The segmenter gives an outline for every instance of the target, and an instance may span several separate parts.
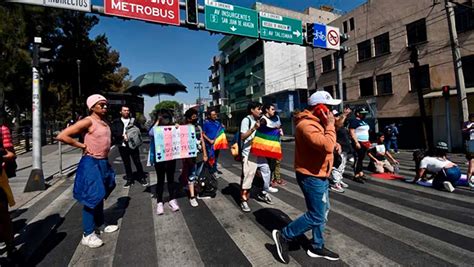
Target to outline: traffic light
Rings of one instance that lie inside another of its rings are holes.
[[[448,98],[450,97],[450,86],[445,85],[445,86],[442,87],[442,93],[443,97]]]
[[[186,22],[189,24],[194,25],[198,25],[198,5],[197,0],[186,0]]]
[[[51,61],[51,59],[49,58],[44,58],[40,55],[50,51],[51,50],[50,48],[42,47],[40,46],[42,42],[41,37],[36,37],[34,38],[33,51],[33,65],[34,67],[38,67],[43,63],[47,63]]]
[[[314,23],[307,23],[306,26],[306,40],[308,44],[313,44],[313,43],[315,36]]]
[[[350,37],[347,33],[344,33],[340,34],[340,51],[344,53],[345,53],[350,51],[350,47],[348,46],[346,46],[342,45],[342,43],[347,41]]]

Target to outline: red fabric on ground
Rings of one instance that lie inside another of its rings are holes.
[[[380,173],[374,173],[370,175],[372,176],[372,177],[380,179],[391,180],[399,179],[403,179],[405,178],[401,176],[396,174],[384,173],[378,174]]]

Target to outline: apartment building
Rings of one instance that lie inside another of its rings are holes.
[[[400,125],[400,143],[402,147],[409,148],[420,147],[422,130],[417,93],[418,84],[423,90],[424,100],[430,123],[428,130],[433,141],[446,140],[447,133],[445,121],[445,104],[441,94],[441,88],[446,84],[452,88],[450,101],[451,111],[451,129],[453,148],[460,148],[462,144],[460,129],[459,108],[456,92],[455,75],[447,17],[443,1],[430,0],[408,1],[371,0],[328,24],[341,28],[341,32],[349,34],[350,38],[343,45],[350,47],[350,51],[343,56],[343,96],[346,104],[354,106],[369,105],[376,118],[376,128],[381,129],[386,125],[393,122]],[[464,2],[459,1],[455,8],[457,31],[459,35],[461,53],[469,106],[473,107],[474,76],[471,74],[474,67],[474,38],[472,34],[474,27],[474,17],[472,7],[472,1]],[[335,51],[307,48],[308,73],[307,78],[310,91],[318,89],[327,91],[337,97]],[[417,82],[410,58],[410,47],[418,47],[421,70]]]
[[[225,36],[218,44],[220,54],[214,57],[210,68],[211,72],[209,79],[212,85],[210,92],[213,97],[213,106],[219,107],[221,114],[221,119],[229,125],[236,126],[246,114],[247,104],[251,101],[259,101],[265,103],[274,103],[282,120],[285,133],[292,134],[293,130],[292,114],[294,110],[303,108],[301,104],[306,102],[308,86],[306,76],[307,70],[306,57],[306,48],[302,46],[279,43],[235,36]],[[256,3],[253,8],[259,11],[300,19],[304,23],[317,21],[321,23],[329,23],[340,15],[327,10],[308,8],[302,13],[260,3]]]

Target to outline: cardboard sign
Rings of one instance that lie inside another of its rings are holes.
[[[167,161],[175,159],[181,159],[185,158],[196,157],[198,151],[195,130],[194,126],[190,125],[178,126],[180,127],[172,126],[155,126],[154,129],[155,155],[156,162]]]

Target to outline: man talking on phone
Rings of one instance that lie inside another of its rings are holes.
[[[328,260],[339,260],[339,255],[325,248],[323,234],[326,223],[330,205],[329,204],[328,178],[332,170],[333,158],[333,154],[336,144],[335,119],[333,114],[328,106],[338,105],[342,101],[334,99],[329,93],[324,91],[318,91],[311,95],[308,101],[308,107],[303,111],[295,115],[296,130],[295,135],[295,168],[297,181],[304,195],[307,208],[307,212],[285,227],[280,231],[275,229],[272,233],[280,260],[284,263],[289,263],[288,246],[288,242],[293,240],[302,235],[311,228],[313,237],[312,244],[308,250],[307,255],[314,258],[324,258]]]

